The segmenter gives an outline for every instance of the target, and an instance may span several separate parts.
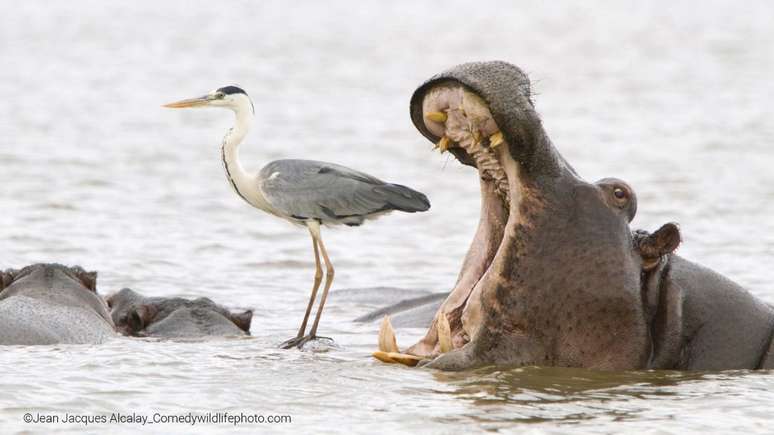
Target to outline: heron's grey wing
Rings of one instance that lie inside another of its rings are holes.
[[[387,183],[367,174],[336,164],[306,160],[279,160],[269,164],[260,171],[259,181],[262,192],[272,206],[291,217],[299,219],[317,219],[328,221],[362,217],[372,214],[395,209],[406,211],[422,211],[429,208],[429,203],[424,195],[406,187]]]

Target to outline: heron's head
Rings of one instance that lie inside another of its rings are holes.
[[[254,107],[251,99],[244,90],[236,86],[226,86],[221,88],[214,90],[203,96],[182,100],[175,102],[166,104],[162,107],[176,108],[220,107],[230,109],[236,112],[247,111],[254,114]]]

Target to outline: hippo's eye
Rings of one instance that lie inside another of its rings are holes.
[[[627,194],[625,190],[619,187],[615,187],[613,191],[614,196],[618,199],[621,200],[626,199],[628,195]]]

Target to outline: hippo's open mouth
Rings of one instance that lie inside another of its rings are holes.
[[[465,346],[474,336],[482,321],[481,292],[489,275],[496,279],[497,272],[492,271],[493,262],[504,245],[505,228],[514,228],[520,221],[520,209],[526,206],[522,200],[531,190],[523,184],[519,165],[513,157],[507,140],[494,119],[485,100],[459,82],[445,81],[432,86],[425,92],[421,102],[421,116],[426,135],[437,137],[436,147],[442,152],[449,151],[463,163],[476,167],[479,173],[481,193],[481,213],[479,225],[455,287],[438,312],[425,338],[401,354],[395,345],[394,334],[388,320],[383,322],[380,334],[380,351],[374,356],[389,362],[413,363],[421,359],[430,359],[452,350]],[[538,205],[540,201],[527,201]]]
[[[441,138],[438,147],[442,150],[452,150],[457,158],[478,168],[481,187],[481,212],[480,223],[456,286],[438,316],[445,314],[450,326],[452,349],[459,348],[468,342],[478,327],[481,319],[479,298],[482,279],[487,273],[503,241],[504,228],[518,220],[522,187],[519,175],[519,165],[509,153],[509,146],[483,99],[459,83],[447,82],[431,88],[426,94],[422,103],[423,118],[428,131]],[[440,344],[431,350],[416,346],[408,351],[431,356],[440,352]]]

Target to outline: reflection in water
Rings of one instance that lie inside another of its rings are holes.
[[[490,368],[474,371],[476,382],[472,384],[466,383],[471,377],[463,375],[459,382],[465,388],[473,388],[477,385],[499,387],[490,394],[505,400],[524,400],[524,392],[533,391],[539,394],[557,394],[565,397],[600,390],[614,390],[619,394],[629,386],[637,388],[641,386],[654,387],[672,386],[679,382],[702,379],[702,372],[650,371],[613,372],[581,369],[552,367],[529,367],[525,368],[501,369]],[[447,374],[439,373],[437,377],[440,381]],[[552,400],[547,396],[540,396],[539,400]]]
[[[643,371],[613,372],[568,368],[552,368],[532,367],[507,369],[490,367],[467,372],[433,372],[434,378],[455,388],[439,394],[449,394],[471,403],[474,411],[471,416],[483,423],[513,422],[528,423],[556,422],[565,424],[604,417],[615,421],[636,420],[649,408],[648,403],[708,394],[706,382],[719,381],[738,381],[755,371],[731,371],[718,373],[663,371]],[[686,394],[683,390],[694,390],[694,394]]]

